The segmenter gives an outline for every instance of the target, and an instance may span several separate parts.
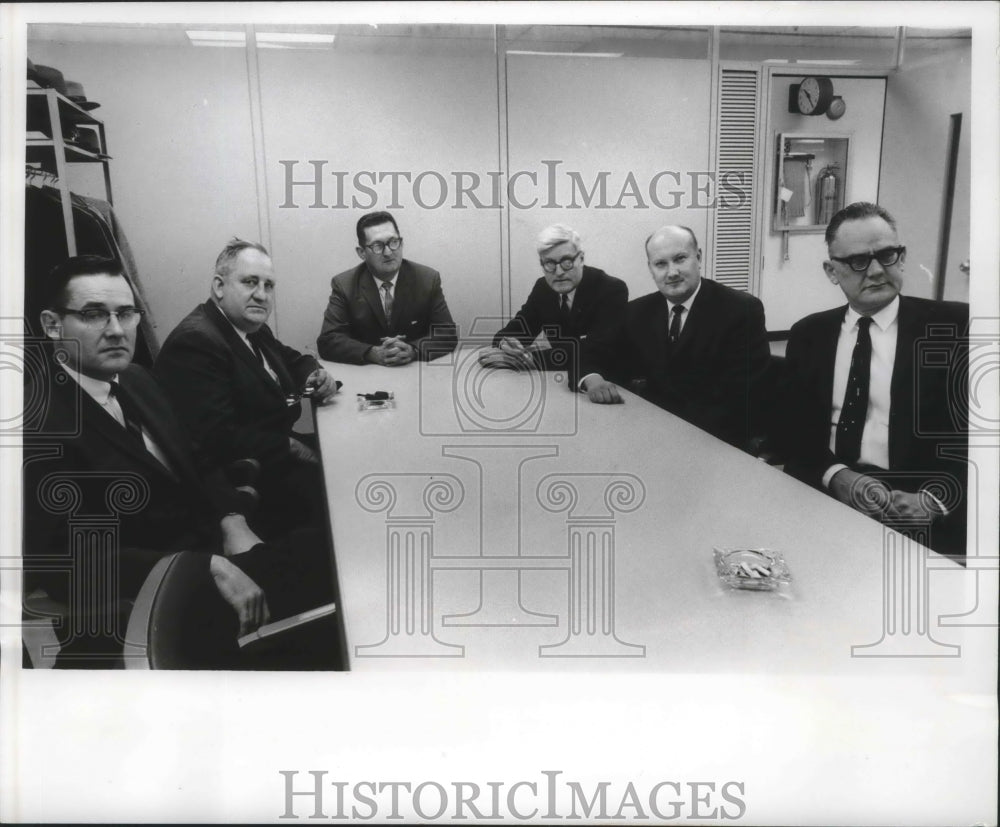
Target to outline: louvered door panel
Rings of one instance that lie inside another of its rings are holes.
[[[759,117],[759,72],[752,69],[720,69],[717,119],[716,174],[717,205],[714,216],[713,278],[736,289],[751,290],[754,262],[754,214],[759,196],[755,172],[755,158]]]

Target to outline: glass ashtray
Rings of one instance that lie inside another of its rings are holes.
[[[371,411],[389,410],[395,408],[394,392],[386,392],[380,391],[372,394],[357,394],[357,400],[358,410],[362,412]]]
[[[724,548],[715,548],[714,557],[717,573],[720,579],[731,588],[748,590],[773,591],[790,582],[791,575],[781,553],[768,549]]]

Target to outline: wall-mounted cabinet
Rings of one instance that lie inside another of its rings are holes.
[[[818,134],[778,133],[777,138],[772,228],[773,232],[823,232],[833,215],[848,202],[846,194],[849,168],[849,138]]]

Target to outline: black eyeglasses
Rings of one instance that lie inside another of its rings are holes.
[[[103,308],[88,308],[81,310],[77,310],[66,308],[56,308],[60,314],[77,316],[86,326],[101,330],[108,325],[113,315],[123,329],[131,329],[138,325],[145,311],[135,307],[127,306],[114,311]]]
[[[855,272],[866,272],[870,267],[872,260],[877,260],[881,266],[886,267],[894,265],[906,251],[905,245],[880,249],[871,254],[862,253],[845,257],[830,256],[831,260],[846,264]]]
[[[582,253],[582,251],[572,256],[566,256],[558,260],[548,259],[540,259],[542,267],[547,273],[555,273],[557,265],[565,272],[571,270]]]
[[[377,255],[382,253],[387,247],[391,251],[395,251],[399,249],[403,241],[402,237],[393,237],[384,242],[378,241],[368,245],[362,245],[367,249]]]

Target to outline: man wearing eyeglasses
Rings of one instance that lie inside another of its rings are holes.
[[[302,353],[276,339],[267,323],[273,307],[277,278],[271,257],[261,244],[233,238],[217,256],[208,299],[185,317],[165,340],[154,366],[155,375],[167,392],[193,438],[199,460],[211,468],[250,458],[261,465],[257,484],[263,500],[256,521],[265,533],[323,519],[322,484],[315,435],[294,430],[302,412],[300,398],[308,386],[314,399],[322,405],[337,392],[335,380],[318,363],[314,356]]]
[[[528,368],[536,365],[533,353],[527,350],[544,330],[548,348],[538,351],[538,364],[544,369],[564,369],[576,375],[580,344],[589,336],[615,327],[624,311],[628,298],[627,284],[599,269],[585,265],[580,236],[568,226],[557,224],[543,229],[537,238],[536,245],[543,274],[535,283],[525,303],[514,317],[494,336],[493,345],[521,361]]]
[[[822,264],[828,279],[842,290],[848,305],[807,316],[792,327],[786,355],[787,378],[785,436],[789,458],[784,470],[854,508],[914,536],[942,553],[964,554],[966,500],[968,304],[934,301],[901,295],[906,249],[899,242],[895,220],[882,206],[859,201],[837,212],[826,229],[828,260]]]
[[[391,213],[380,211],[362,216],[356,224],[357,254],[363,263],[332,278],[330,297],[317,343],[319,355],[324,359],[353,364],[373,363],[391,367],[403,366],[415,360],[429,360],[450,353],[456,345],[456,330],[442,290],[440,273],[430,268],[403,258],[403,239]]]
[[[299,551],[322,540],[313,534],[299,531],[286,547],[269,546],[247,525],[245,503],[220,472],[203,474],[191,454],[190,444],[161,388],[143,368],[131,364],[140,315],[132,289],[117,262],[95,256],[77,256],[54,269],[46,286],[41,325],[52,346],[52,358],[26,362],[25,400],[31,400],[34,426],[25,433],[24,496],[25,594],[41,586],[50,599],[66,604],[70,616],[55,630],[62,646],[56,666],[91,668],[120,668],[125,619],[120,606],[136,597],[149,571],[162,556],[177,551],[204,552],[205,581],[233,610],[231,630],[204,628],[205,635],[223,631],[235,657],[235,638],[266,622],[316,605],[327,599],[333,582],[322,584]]]

